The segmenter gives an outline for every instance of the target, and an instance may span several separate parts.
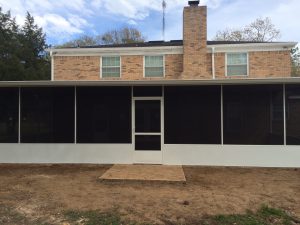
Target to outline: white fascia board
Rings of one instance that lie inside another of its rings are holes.
[[[0,81],[0,87],[31,87],[63,86],[132,86],[170,85],[221,85],[233,85],[237,84],[241,85],[256,84],[300,84],[300,77],[291,77],[289,78],[268,78],[260,79],[254,78],[232,79],[219,79],[187,80],[167,80],[163,79],[159,80],[107,80],[85,81]]]
[[[132,47],[110,48],[80,48],[58,49],[47,49],[47,51],[51,52],[53,56],[91,56],[114,55],[140,55],[171,54],[183,54],[183,46],[156,46],[154,47]],[[207,45],[207,52],[212,52],[213,47],[216,53],[225,52],[243,52],[266,51],[283,51],[290,50],[298,44],[295,42],[277,42],[271,43],[256,43],[234,44],[212,45]]]
[[[234,44],[214,45],[208,45],[208,52],[212,52],[213,47],[214,48],[214,52],[220,53],[225,52],[250,52],[269,51],[285,51],[290,50],[298,44],[295,42],[278,42],[274,43],[270,42],[271,43],[254,43],[238,44]]]
[[[174,54],[183,54],[183,47],[181,46],[161,46],[157,47],[133,47],[111,48],[84,48],[56,49],[51,49],[53,56],[101,56],[106,55],[104,56],[111,55],[143,55]]]

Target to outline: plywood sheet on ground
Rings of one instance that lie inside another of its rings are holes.
[[[131,180],[154,181],[158,181],[179,182],[185,182],[186,180],[184,172],[181,166],[176,166],[154,165],[121,165],[115,164],[102,175],[99,179],[106,180]]]

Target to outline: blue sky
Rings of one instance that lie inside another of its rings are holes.
[[[108,30],[128,26],[136,27],[141,30],[148,40],[162,40],[161,23],[162,18],[161,7],[161,0],[61,0],[57,1],[53,0],[0,0],[0,6],[5,10],[11,10],[12,14],[16,19],[19,24],[23,23],[26,11],[29,11],[35,18],[37,23],[42,26],[47,35],[47,40],[49,44],[56,45],[83,35],[93,35],[100,34]],[[253,21],[259,17],[270,17],[277,28],[281,29],[282,35],[279,41],[293,41],[300,42],[300,0],[202,0],[200,4],[208,6],[208,39],[212,39],[216,32],[227,27],[241,27]],[[166,40],[182,39],[182,10],[189,0],[166,0],[167,4],[166,21],[167,26],[166,31]]]

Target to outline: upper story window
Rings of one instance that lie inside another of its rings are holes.
[[[102,64],[101,73],[101,77],[120,77],[121,75],[121,69],[120,64],[121,66],[121,60],[119,56],[104,56],[106,57],[102,57],[102,61],[101,66]]]
[[[144,76],[147,77],[164,77],[164,56],[160,55],[158,56],[145,56],[144,65]]]
[[[227,56],[227,76],[247,76],[248,74],[248,54],[246,53],[227,53],[226,58]]]

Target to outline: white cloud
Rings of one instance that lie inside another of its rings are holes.
[[[74,25],[73,23],[61,16],[56,14],[46,14],[42,16],[43,17],[37,16],[35,17],[38,24],[40,24],[47,30],[47,34],[53,36],[60,36],[63,38],[65,38],[71,35],[75,34],[79,34],[83,33],[83,30],[79,28],[82,25],[78,24]]]
[[[116,23],[120,24],[125,23],[136,26],[145,23],[153,12],[159,13],[162,9],[162,0],[61,0],[57,1],[49,0],[0,0],[0,6],[5,10],[10,10],[19,24],[23,23],[25,16],[27,10],[35,17],[38,24],[43,27],[49,37],[56,40],[65,39],[77,34],[81,34],[85,32],[94,33],[102,32],[103,26],[107,29],[106,24],[107,19],[111,24]],[[223,29],[226,27],[238,27],[246,25],[261,16],[269,16],[275,24],[283,33],[282,40],[300,40],[300,34],[297,30],[300,19],[300,14],[298,13],[300,6],[300,0],[253,0],[249,1],[241,0],[201,0],[201,5],[207,5],[209,9],[208,20],[208,29],[209,37],[213,37],[217,30]],[[166,0],[167,4],[167,26],[166,35],[167,39],[177,39],[182,37],[182,8],[187,5],[187,0]],[[161,34],[159,18],[150,17],[151,22],[155,20],[157,24],[149,24],[152,26],[139,26],[142,31],[149,34],[148,39],[160,38]]]

